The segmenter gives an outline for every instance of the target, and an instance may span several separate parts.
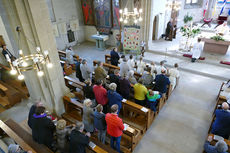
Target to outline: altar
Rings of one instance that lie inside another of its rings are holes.
[[[206,38],[201,38],[202,41],[204,41],[204,46],[203,51],[206,52],[212,53],[223,54],[225,55],[227,53],[229,45],[230,45],[230,41],[224,40],[226,41],[217,41],[212,39]]]
[[[108,35],[100,35],[94,34],[96,35],[92,35],[91,38],[96,40],[96,48],[100,50],[105,50],[106,49],[105,42],[106,41],[110,38],[109,37]]]

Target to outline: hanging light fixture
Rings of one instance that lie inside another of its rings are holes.
[[[141,9],[138,10],[137,8],[134,8],[133,4],[133,0],[131,0],[131,9],[132,7],[133,9],[133,11],[129,11],[127,7],[128,4],[130,4],[130,1],[129,3],[130,0],[129,0],[128,0],[126,4],[126,7],[124,9],[120,9],[119,14],[120,12],[120,22],[122,22],[126,24],[130,19],[134,19],[133,20],[136,25],[137,23],[142,21],[143,20],[141,16],[142,16],[142,14],[143,10]]]
[[[173,0],[175,1],[167,1],[166,4],[166,10],[173,10],[177,11],[181,9],[181,1],[177,1]]]
[[[25,71],[33,70],[33,69],[37,71],[37,75],[40,77],[44,75],[44,73],[42,70],[42,69],[41,65],[45,65],[46,64],[48,68],[52,68],[53,65],[52,64],[49,57],[49,52],[46,50],[42,52],[40,48],[41,47],[36,47],[36,53],[28,55],[24,55],[22,50],[19,50],[19,55],[20,57],[12,61],[7,53],[6,58],[11,68],[10,74],[14,75],[18,74],[18,78],[19,80],[23,80],[24,79],[24,75],[21,73]],[[20,27],[17,27],[16,31],[18,32],[19,39],[20,41],[20,31],[21,33]]]

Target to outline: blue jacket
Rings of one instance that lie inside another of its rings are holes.
[[[118,53],[112,50],[110,53],[111,57],[111,64],[117,66],[118,64],[118,62],[120,58]]]
[[[156,82],[155,85],[155,90],[160,92],[161,93],[166,93],[167,91],[167,85],[171,85],[170,84],[169,78],[162,74],[160,74],[156,76],[155,81]]]
[[[206,141],[204,145],[204,149],[206,153],[228,153],[226,152],[218,152],[216,148],[216,147],[211,145],[210,142]]]
[[[216,118],[212,126],[212,131],[211,131],[212,133],[223,137],[226,138],[230,135],[230,112],[227,111],[222,109],[217,109],[215,112]]]
[[[104,112],[103,114],[99,112],[95,111],[94,114],[94,127],[98,130],[106,130],[106,125],[105,116]]]
[[[107,95],[109,102],[108,103],[110,107],[115,104],[116,104],[120,107],[118,109],[120,110],[122,106],[121,102],[123,98],[120,94],[111,90],[110,89],[107,93]]]

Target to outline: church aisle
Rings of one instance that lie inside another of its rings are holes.
[[[209,127],[211,123],[211,116],[213,112],[216,102],[215,100],[220,86],[222,81],[216,80],[198,75],[193,74],[185,72],[180,72],[181,74],[179,85],[175,90],[165,105],[152,125],[136,148],[134,153],[196,153],[202,153],[203,149],[203,145],[205,141]]]

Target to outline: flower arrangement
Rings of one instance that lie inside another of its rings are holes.
[[[188,15],[188,14],[184,16],[184,20],[183,20],[185,24],[193,20],[193,17]]]
[[[216,35],[210,38],[216,41],[225,41],[225,40],[222,36],[218,35]]]
[[[182,33],[182,36],[184,36],[188,38],[193,38],[198,34],[201,32],[199,28],[187,26],[186,25],[180,28],[180,32]]]

